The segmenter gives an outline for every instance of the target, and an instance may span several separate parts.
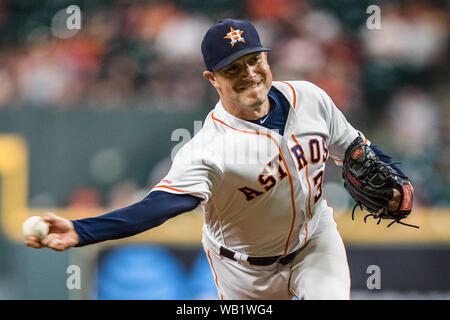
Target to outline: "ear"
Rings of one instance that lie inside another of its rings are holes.
[[[210,71],[204,71],[203,73],[203,77],[208,80],[209,80],[212,85],[215,86],[216,82],[216,79],[214,73]]]

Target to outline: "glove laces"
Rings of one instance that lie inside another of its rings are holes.
[[[384,212],[387,212],[387,208],[383,208],[381,212],[375,213],[371,213],[367,214],[364,218],[364,223],[367,223],[366,219],[370,216],[374,218],[374,219],[378,219],[377,224],[377,225],[381,223],[382,217],[380,214]],[[419,229],[421,227],[411,224],[405,223],[400,220],[405,219],[401,217],[392,220],[387,226],[387,229],[395,223],[397,223],[405,226]],[[356,203],[353,207],[352,212],[352,219],[354,222],[354,214],[357,207],[361,207],[360,208],[362,212],[364,210],[361,204],[360,203]]]

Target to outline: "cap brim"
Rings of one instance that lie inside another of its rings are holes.
[[[216,71],[224,67],[235,60],[241,57],[250,53],[266,51],[270,51],[271,49],[263,47],[256,47],[252,48],[248,48],[238,51],[222,60],[217,64],[210,69],[210,71]]]

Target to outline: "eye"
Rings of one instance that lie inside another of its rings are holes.
[[[259,54],[258,56],[256,56],[250,59],[249,63],[251,64],[255,64],[261,59]]]
[[[231,73],[236,73],[238,71],[238,67],[234,65],[231,66],[225,69],[225,72],[228,73],[233,74]]]

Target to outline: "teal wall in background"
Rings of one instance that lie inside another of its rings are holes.
[[[66,207],[69,194],[75,189],[85,187],[96,188],[105,198],[115,183],[125,180],[132,180],[141,188],[150,188],[148,181],[149,174],[157,162],[166,157],[170,157],[171,151],[179,142],[170,140],[172,132],[179,128],[184,128],[194,134],[194,121],[203,121],[209,110],[193,113],[173,113],[137,110],[100,111],[82,110],[61,112],[43,109],[27,109],[0,110],[0,134],[21,134],[28,144],[29,158],[29,200],[41,193],[47,193],[53,196],[58,207]],[[57,253],[47,249],[36,250],[29,248],[20,243],[10,243],[0,231],[0,299],[64,299],[73,298],[66,286],[66,269],[71,263],[70,252]],[[124,157],[124,171],[114,180],[106,183],[97,181],[93,178],[90,169],[93,157],[101,150],[111,149],[120,150]]]
[[[134,181],[142,188],[148,188],[148,176],[153,167],[159,160],[170,156],[172,148],[177,145],[179,141],[171,141],[171,133],[178,128],[186,128],[192,135],[194,131],[194,121],[203,121],[209,111],[184,113],[150,112],[138,110],[98,111],[83,110],[58,112],[41,109],[29,109],[5,110],[0,111],[0,133],[13,133],[20,134],[25,138],[29,148],[29,199],[38,194],[44,192],[52,194],[55,198],[58,206],[65,206],[70,191],[82,187],[93,187],[106,194],[116,181],[100,182],[93,179],[90,169],[92,159],[99,151],[113,148],[121,152],[123,156],[124,171],[116,180],[124,179]]]
[[[42,249],[38,250],[27,247],[20,243],[12,243],[0,235],[0,300],[25,300],[29,299],[36,300],[65,300],[69,298],[69,291],[66,286],[67,276],[66,271],[69,264],[69,252],[57,252],[46,249]]]

